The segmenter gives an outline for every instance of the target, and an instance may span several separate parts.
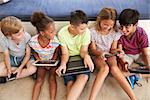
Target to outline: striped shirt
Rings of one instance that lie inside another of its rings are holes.
[[[55,38],[52,40],[50,40],[49,44],[45,47],[44,48],[42,47],[41,46],[38,41],[38,38],[39,34],[34,36],[33,36],[29,42],[30,47],[37,53],[41,60],[47,60],[52,59],[54,53],[56,49],[59,45],[59,41],[58,41],[57,37],[53,37]]]

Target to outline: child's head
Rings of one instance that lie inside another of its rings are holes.
[[[80,10],[76,10],[76,11],[71,12],[70,17],[70,22],[72,29],[75,29],[73,30],[77,32],[75,33],[79,33],[79,34],[84,32],[87,27],[88,20],[87,16],[84,12]]]
[[[99,13],[96,20],[96,25],[95,23],[96,30],[101,31],[109,31],[113,29],[114,28],[115,30],[116,24],[117,13],[115,9],[111,8],[103,8]]]
[[[56,34],[55,29],[55,27],[53,19],[44,14],[45,13],[39,12],[34,12],[32,16],[31,15],[31,20],[32,26],[33,24],[36,28],[39,34],[41,34],[41,36],[45,36],[44,37],[49,39],[53,39]]]
[[[133,9],[124,9],[119,16],[119,18],[120,28],[125,35],[129,35],[130,33],[134,33],[138,22],[139,18],[140,15],[138,11]]]
[[[4,18],[1,20],[1,31],[6,37],[10,36],[9,37],[13,38],[13,39],[22,37],[23,33],[22,35],[23,31],[23,26],[21,20],[20,20],[17,18],[13,16],[9,16]]]

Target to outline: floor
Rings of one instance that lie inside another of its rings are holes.
[[[31,100],[32,92],[33,84],[34,86],[34,80],[30,77],[26,77],[28,78],[25,78],[8,82],[4,84],[0,84],[0,100]],[[105,82],[101,90],[98,95],[96,100],[129,100],[128,96],[125,93],[120,87],[114,78],[110,75],[109,75],[105,81]],[[141,87],[135,86],[134,92],[139,100],[150,100],[150,94],[149,96],[150,90],[150,78],[148,83],[146,79],[143,79],[141,82],[143,86]],[[63,79],[59,77],[57,77],[58,87],[57,97],[56,100],[65,100],[66,94],[65,96],[66,90],[64,89],[66,89],[63,83]],[[88,100],[89,93],[93,82],[96,75],[92,74],[90,79],[87,84],[84,90],[79,99],[80,100]],[[39,100],[49,100],[48,84],[47,80],[48,76],[48,74],[45,79],[45,82],[42,88],[42,89]]]

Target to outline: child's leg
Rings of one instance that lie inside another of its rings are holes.
[[[101,88],[104,81],[109,72],[109,68],[105,61],[100,58],[96,58],[94,61],[96,65],[96,66],[99,70],[98,74],[97,75],[93,85],[92,88],[90,95],[89,100],[95,100],[98,93]]]
[[[50,100],[55,100],[56,99],[57,87],[56,77],[56,73],[55,72],[56,68],[51,68],[49,71],[49,88],[50,96]]]
[[[73,86],[74,82],[75,81],[69,81],[67,84],[67,93],[68,95],[70,91],[72,86]]]
[[[76,80],[72,86],[68,94],[67,95],[67,100],[77,100],[80,95],[82,91],[85,86],[86,82],[87,83],[89,76],[90,75],[85,74],[81,74],[77,76]]]
[[[64,82],[67,87],[67,93],[68,95],[70,91],[72,86],[73,86],[74,82],[76,79],[76,75],[67,75],[69,76],[64,76]]]
[[[36,72],[37,68],[33,65],[31,64],[35,61],[34,60],[30,60],[26,65],[27,68],[23,68],[22,72],[20,74],[17,78],[17,79],[20,78],[26,77],[30,75],[31,75]]]
[[[43,85],[45,76],[46,74],[46,69],[44,68],[39,67],[37,71],[37,79],[34,85],[33,90],[32,96],[32,100],[38,100],[39,95],[41,90],[41,86]]]
[[[126,79],[122,73],[117,65],[116,57],[112,57],[108,59],[107,62],[109,64],[110,70],[115,79],[119,82],[120,85],[128,95],[129,96],[131,100],[136,100],[136,98],[131,88]]]
[[[7,76],[7,69],[4,62],[1,62],[0,65],[0,77]]]

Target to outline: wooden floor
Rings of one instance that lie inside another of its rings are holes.
[[[26,77],[28,78],[25,78],[9,82],[8,82],[4,84],[0,84],[0,100],[31,100],[32,93],[32,89],[34,84],[34,80],[30,77]],[[110,75],[109,75],[105,81],[105,82],[101,90],[98,95],[96,100],[129,100],[128,96],[126,94],[120,87],[114,78]],[[134,92],[139,100],[150,100],[150,78],[148,83],[146,79],[143,79],[141,82],[143,86],[141,87],[135,86]],[[63,83],[63,79],[58,77],[57,78],[58,85],[57,100],[65,100],[66,94],[65,96],[66,90],[66,89]],[[95,76],[96,75],[92,74],[90,79],[85,88],[82,94],[79,99],[80,100],[88,100],[89,93],[91,89],[92,84],[94,80]],[[43,86],[40,96],[39,100],[49,100],[48,84],[47,79],[49,77],[46,77],[45,80],[46,80]]]

